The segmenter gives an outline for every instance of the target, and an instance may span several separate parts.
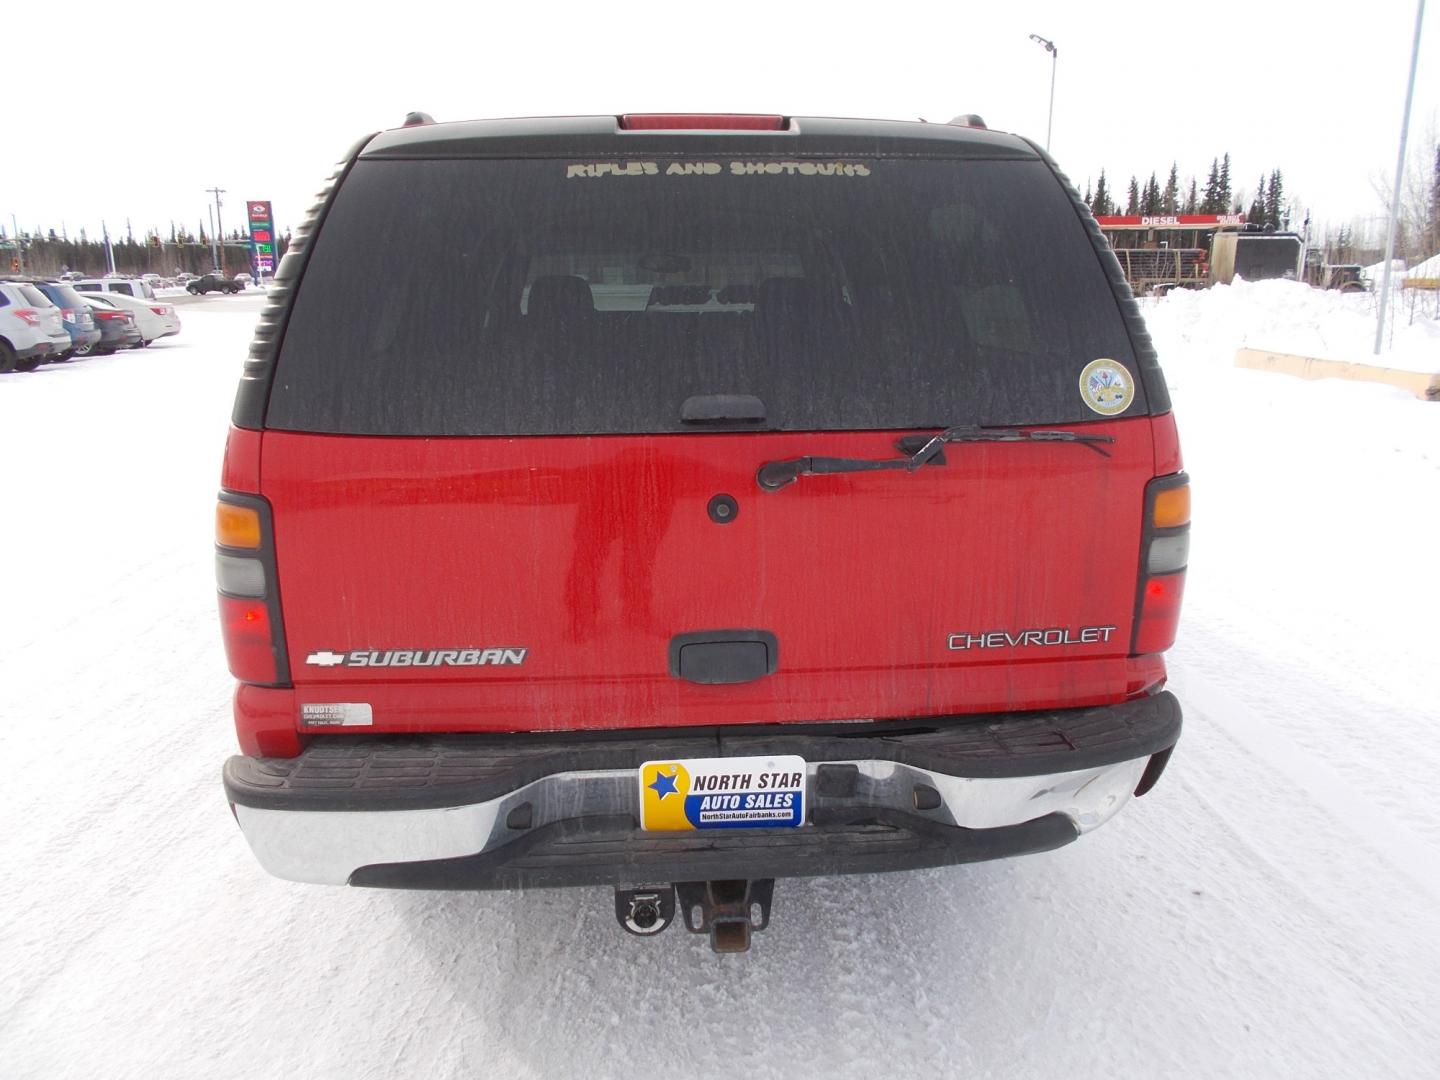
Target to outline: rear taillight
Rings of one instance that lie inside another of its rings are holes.
[[[75,311],[72,309],[62,309],[62,318],[64,321],[71,322],[75,321]]]
[[[167,313],[167,308],[163,306],[152,306],[150,309],[153,313],[159,316],[165,316]]]
[[[258,496],[222,492],[216,510],[216,575],[223,638],[229,667],[236,679],[246,683],[270,685],[287,684],[289,677],[275,576],[273,537],[269,504]]]
[[[1140,556],[1140,569],[1135,623],[1131,652],[1136,655],[1159,653],[1168,649],[1175,641],[1183,594],[1189,547],[1190,511],[1190,493],[1188,476],[1184,472],[1153,479],[1146,488],[1144,527]]]
[[[18,308],[13,310],[13,314],[32,327],[38,327],[40,321],[38,309],[28,308]]]
[[[97,310],[93,313],[95,318],[104,321],[124,321],[126,316],[123,312],[108,310]]]

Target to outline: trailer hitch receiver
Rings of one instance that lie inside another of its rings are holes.
[[[752,880],[723,880],[704,882],[677,882],[674,886],[685,927],[695,933],[708,933],[712,949],[718,953],[739,953],[749,950],[752,931],[763,930],[768,926],[775,879]]]

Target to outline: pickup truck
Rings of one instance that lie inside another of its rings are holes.
[[[218,274],[206,274],[187,283],[185,287],[188,292],[193,295],[200,295],[215,291],[233,294],[241,291],[244,287],[243,283],[222,276]]]

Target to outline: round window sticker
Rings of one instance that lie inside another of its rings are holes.
[[[1134,386],[1130,375],[1124,366],[1112,359],[1097,359],[1086,365],[1081,374],[1079,384],[1082,396],[1087,406],[1101,415],[1112,416],[1122,413],[1134,399]]]

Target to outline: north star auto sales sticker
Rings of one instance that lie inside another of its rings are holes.
[[[806,772],[805,760],[792,754],[770,757],[715,758],[648,761],[639,770],[642,829],[672,831],[724,828],[797,827],[805,821],[804,792]]]

